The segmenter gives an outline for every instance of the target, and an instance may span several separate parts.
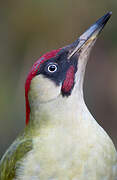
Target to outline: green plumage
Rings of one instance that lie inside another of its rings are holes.
[[[61,92],[63,86],[62,86],[65,80],[58,85],[52,79],[50,75],[46,79],[43,73],[36,74],[37,64],[41,62],[40,59],[34,65],[31,72],[28,76],[27,81],[28,90],[26,89],[27,96],[26,96],[30,106],[30,120],[23,133],[23,134],[18,137],[5,154],[0,162],[0,180],[32,180],[36,179],[43,180],[58,179],[67,180],[65,179],[74,180],[105,180],[117,180],[117,153],[111,140],[104,130],[100,127],[88,110],[85,104],[83,96],[83,80],[89,53],[100,32],[112,14],[108,13],[100,19],[93,25],[72,44],[68,46],[64,47],[65,52],[57,55],[58,60],[63,61],[63,65],[61,67],[59,62],[58,65],[60,74],[63,70],[66,72],[65,76],[67,80],[66,87],[71,83],[70,75],[75,83],[70,95],[63,96]],[[65,65],[69,63],[68,67],[73,66],[78,72],[67,73]],[[74,62],[73,56],[77,56],[78,63]],[[57,59],[53,57],[54,66],[57,63]],[[32,78],[32,74],[36,76],[30,82],[30,78]],[[44,72],[46,73],[50,73],[47,68]],[[51,57],[51,53],[46,57]],[[69,53],[65,53],[69,50]],[[29,113],[29,108],[27,112]]]
[[[15,175],[16,171],[16,170],[19,166],[18,162],[32,149],[32,142],[31,137],[25,137],[24,133],[22,136],[19,136],[6,152],[0,162],[0,180],[13,180],[14,177],[15,179],[16,173]]]

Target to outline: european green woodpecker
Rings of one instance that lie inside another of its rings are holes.
[[[25,86],[26,108],[26,126],[23,132],[15,141],[6,152],[0,162],[0,180],[117,180],[117,152],[110,138],[93,117],[87,108],[84,101],[83,94],[83,82],[85,69],[90,51],[102,29],[111,16],[111,11],[98,20],[73,43],[57,50],[54,50],[40,57],[34,64],[27,77]]]

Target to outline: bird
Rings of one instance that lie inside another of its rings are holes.
[[[26,125],[23,131],[16,139],[5,153],[0,162],[0,180],[117,180],[117,151],[111,139],[104,130],[97,122],[89,111],[84,101],[83,88],[83,84],[86,65],[89,58],[90,52],[97,39],[98,36],[111,16],[112,12],[108,12],[93,24],[75,41],[71,44],[44,54],[35,62],[28,74],[25,85],[26,115]]]

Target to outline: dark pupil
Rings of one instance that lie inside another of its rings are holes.
[[[49,68],[49,69],[51,72],[55,71],[56,67],[55,65],[51,65]]]

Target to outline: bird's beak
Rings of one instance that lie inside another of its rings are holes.
[[[106,14],[98,20],[91,26],[90,27],[90,28],[83,33],[74,43],[69,46],[70,48],[69,54],[68,55],[68,59],[69,59],[76,53],[80,52],[83,48],[85,45],[92,44],[93,41],[96,40],[97,37],[102,30],[109,19],[112,13],[113,12],[110,12]]]

